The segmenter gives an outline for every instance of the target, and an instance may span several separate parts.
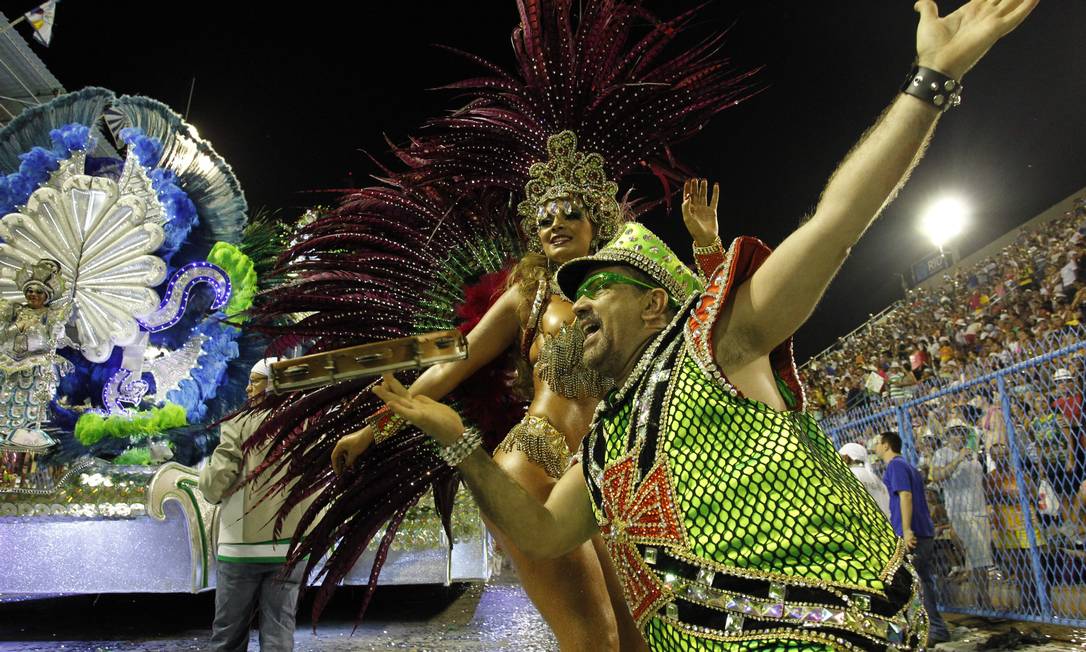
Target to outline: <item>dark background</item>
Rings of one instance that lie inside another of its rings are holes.
[[[197,80],[188,117],[236,170],[251,206],[292,211],[331,197],[314,191],[362,185],[375,170],[363,150],[387,160],[384,136],[401,143],[425,118],[458,105],[451,93],[425,90],[478,72],[470,64],[429,46],[442,42],[509,65],[513,58],[508,35],[518,21],[515,1],[296,3],[283,10],[270,3],[173,3],[66,0],[59,5],[52,47],[32,46],[68,90],[99,84],[119,93],[151,95],[184,114],[193,76]],[[899,274],[932,249],[915,228],[920,213],[930,200],[948,191],[967,198],[975,211],[967,231],[957,242],[964,256],[1086,185],[1086,130],[1082,126],[1086,79],[1082,26],[1086,24],[1086,1],[1045,0],[1021,28],[998,45],[966,79],[963,105],[945,117],[931,148],[909,185],[854,251],[817,312],[796,338],[798,360],[817,352],[901,295]],[[711,1],[699,30],[731,29],[726,52],[741,69],[761,66],[762,93],[718,117],[700,136],[676,148],[700,173],[722,182],[722,236],[752,233],[775,245],[811,210],[837,162],[894,96],[914,57],[915,14],[906,0],[837,0],[833,3],[774,0],[740,3]],[[670,215],[661,209],[644,220],[684,254],[689,245],[677,209]],[[647,4],[665,18],[694,5],[686,0]],[[11,18],[29,9],[31,4],[2,1],[0,7]],[[961,2],[940,2],[944,13]],[[658,186],[645,186],[640,192],[659,193]]]

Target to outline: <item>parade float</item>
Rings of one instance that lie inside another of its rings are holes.
[[[0,593],[194,592],[214,587],[217,511],[196,490],[197,467],[218,440],[214,424],[242,403],[249,369],[263,345],[241,328],[259,286],[257,246],[244,240],[248,208],[239,183],[228,165],[192,127],[159,101],[89,88],[29,109],[0,131],[0,546],[5,552],[6,571],[0,575]],[[451,547],[434,507],[421,500],[402,525],[381,577],[382,583],[434,583],[487,579],[494,563],[489,539],[470,500],[464,497],[454,512]],[[365,585],[373,555],[366,555],[345,581]]]

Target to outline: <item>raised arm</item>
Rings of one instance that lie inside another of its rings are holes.
[[[934,466],[934,459],[930,475],[931,482],[940,483],[946,480],[952,476],[958,467],[967,457],[965,450],[959,450],[956,455],[945,464],[938,466]]]
[[[520,321],[518,310],[522,300],[522,294],[516,286],[508,290],[499,298],[467,336],[468,357],[462,360],[438,364],[427,369],[411,386],[410,393],[440,400],[482,367],[494,360],[516,342],[520,332]],[[331,457],[334,471],[339,475],[346,468],[354,464],[355,460],[373,444],[374,438],[373,428],[367,427],[359,431],[342,437],[334,449]]]
[[[785,239],[746,283],[739,286],[714,335],[718,357],[742,349],[748,361],[767,354],[795,332],[809,316],[852,247],[897,192],[920,157],[941,111],[929,102],[901,93],[863,136],[832,175],[811,218]],[[917,32],[918,65],[938,71],[959,81],[997,40],[1017,27],[1033,9],[1039,0],[972,0],[947,17],[939,17],[937,5],[931,0],[922,0],[914,5],[920,16]]]
[[[545,504],[539,502],[497,466],[486,452],[477,448],[458,465],[461,474],[484,514],[520,549],[530,557],[544,559],[561,556],[590,538],[597,532],[597,526],[591,507],[591,499],[578,467],[566,472],[551,492]],[[396,413],[418,427],[443,445],[455,444],[464,434],[464,426],[456,412],[447,406],[424,396],[412,396],[391,374],[386,374],[384,383],[373,391]]]
[[[413,395],[422,395],[439,400],[455,389],[458,385],[484,366],[496,359],[517,342],[521,326],[518,311],[523,296],[516,286],[506,291],[491,307],[467,336],[468,357],[462,360],[438,364],[429,368],[411,385],[409,392]]]
[[[703,280],[708,280],[725,260],[725,252],[719,236],[717,208],[720,193],[719,184],[713,184],[712,200],[708,200],[708,181],[703,179],[688,179],[684,185],[682,212],[684,223],[693,241],[694,260],[699,274]]]

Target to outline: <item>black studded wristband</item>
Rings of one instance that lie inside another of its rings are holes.
[[[944,112],[960,104],[963,87],[960,82],[944,74],[932,69],[914,65],[913,69],[900,90],[906,94],[911,95],[931,104]]]

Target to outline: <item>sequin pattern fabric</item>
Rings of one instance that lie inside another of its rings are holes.
[[[840,460],[831,442],[804,413],[778,411],[738,395],[702,370],[694,349],[673,326],[650,351],[654,363],[641,366],[635,392],[625,387],[609,396],[586,443],[586,472],[597,515],[635,616],[653,650],[723,650],[784,649],[900,650],[918,647],[926,634],[926,617],[919,601],[915,576],[904,560],[903,548],[874,502]]]
[[[690,552],[699,557],[717,560],[730,566],[792,576],[809,576],[850,587],[881,589],[886,569],[898,542],[873,501],[841,462],[832,443],[805,414],[777,412],[754,401],[735,399],[711,390],[689,356],[684,356],[671,393],[688,400],[670,400],[664,417],[668,437],[665,446],[683,513],[687,515]]]
[[[571,454],[563,434],[555,428],[547,419],[527,414],[509,433],[497,448],[495,452],[504,453],[518,451],[523,453],[530,461],[544,469],[548,476],[555,479],[559,479],[569,466]]]

